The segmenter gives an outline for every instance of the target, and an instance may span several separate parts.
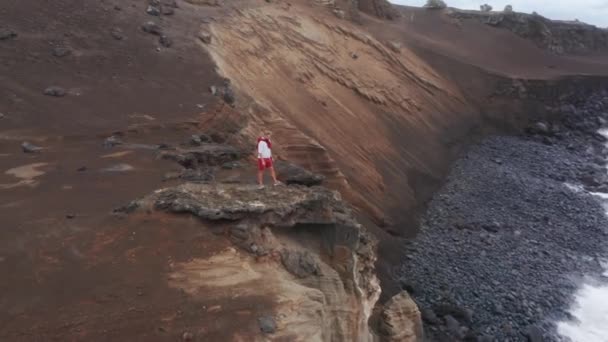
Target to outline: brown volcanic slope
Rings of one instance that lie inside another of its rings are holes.
[[[179,144],[194,133],[236,122],[245,129],[228,142],[236,144],[247,142],[263,124],[274,130],[279,156],[326,175],[330,186],[340,190],[368,217],[396,232],[412,231],[417,208],[441,180],[451,160],[471,137],[487,129],[481,109],[497,75],[551,78],[569,74],[608,73],[606,58],[550,55],[520,37],[470,21],[457,23],[439,13],[404,8],[402,18],[389,22],[361,14],[360,26],[334,17],[329,8],[310,2],[226,2],[221,6],[196,6],[180,1],[174,15],[158,19],[145,14],[145,1],[4,0],[0,12],[0,26],[16,31],[18,37],[0,41],[0,183],[0,292],[0,340],[168,340],[195,325],[201,335],[216,341],[224,331],[243,337],[256,331],[248,309],[265,310],[272,304],[267,297],[215,303],[210,298],[196,303],[168,285],[167,268],[171,262],[210,257],[230,244],[202,228],[197,221],[167,216],[118,218],[107,214],[113,209],[162,186],[162,175],[176,166],[169,161],[157,160],[151,145],[161,143]],[[231,79],[237,94],[237,106],[233,110],[208,93],[209,86],[221,84],[221,75]],[[172,48],[161,47],[157,36],[142,32],[140,25],[154,18],[174,41]],[[128,145],[109,150],[102,147],[102,141],[113,132],[121,132]],[[67,97],[58,98],[42,95],[45,88],[54,84],[68,89]],[[201,23],[214,34],[211,45],[202,45],[196,37]],[[22,154],[20,144],[26,140],[45,148],[40,154]],[[69,47],[71,55],[53,57],[53,47]],[[110,31],[120,28],[125,38],[117,41]],[[402,48],[392,50],[386,41],[402,42]],[[105,170],[122,164],[123,173]],[[221,315],[214,311],[217,304],[224,308]]]

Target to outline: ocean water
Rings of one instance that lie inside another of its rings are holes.
[[[585,280],[574,295],[572,304],[570,308],[570,314],[573,316],[572,320],[557,323],[557,332],[565,341],[580,342],[608,342],[608,261],[604,261],[602,265],[604,269],[601,279]],[[602,200],[607,216],[608,214],[608,193],[590,193]],[[570,184],[565,185],[573,191],[584,191],[582,187]],[[598,132],[608,138],[608,129],[603,129]]]
[[[601,285],[583,284],[576,293],[574,297],[575,301],[570,310],[570,312],[573,317],[572,321],[561,322],[557,324],[557,333],[566,340],[574,342],[608,342],[608,285]]]

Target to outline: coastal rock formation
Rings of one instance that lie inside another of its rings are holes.
[[[530,40],[540,47],[558,55],[569,53],[582,53],[608,50],[608,29],[601,28],[578,21],[559,21],[551,20],[537,14],[530,14],[507,11],[500,12],[476,11],[466,11],[454,9],[450,9],[448,13],[452,17],[460,19],[473,19],[494,27],[508,30],[522,37]]]
[[[423,341],[423,332],[421,315],[416,303],[412,300],[410,296],[406,291],[403,291],[391,298],[388,302],[384,304],[380,317],[379,333],[382,341],[391,342],[414,342]]]
[[[281,186],[260,190],[253,186],[184,184],[176,187],[161,189],[140,200],[133,202],[121,211],[133,212],[154,210],[180,214],[186,213],[201,219],[203,224],[221,224],[222,228],[217,234],[223,234],[243,251],[231,250],[204,260],[195,260],[175,265],[169,277],[171,286],[182,289],[194,297],[203,295],[197,284],[204,284],[208,290],[219,293],[217,300],[230,301],[232,294],[252,289],[252,282],[264,281],[268,284],[262,288],[254,286],[260,297],[277,299],[272,301],[272,311],[277,323],[276,331],[271,333],[274,339],[288,338],[295,341],[371,341],[372,337],[367,321],[381,291],[374,271],[375,253],[375,241],[354,218],[351,212],[337,193],[320,187]],[[213,268],[214,277],[196,270]],[[244,274],[233,274],[229,269],[242,268]]]

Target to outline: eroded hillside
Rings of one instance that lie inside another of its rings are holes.
[[[437,137],[453,123],[465,120],[465,101],[454,84],[440,76],[399,41],[380,41],[353,23],[339,19],[323,7],[304,4],[288,6],[280,3],[252,9],[243,9],[208,26],[213,38],[207,47],[222,75],[230,79],[235,88],[249,99],[243,106],[255,103],[255,110],[251,110],[251,136],[260,125],[271,129],[280,141],[280,156],[326,176],[332,185],[341,190],[360,208],[371,214],[377,223],[386,224],[395,220],[402,224],[408,215],[397,215],[398,211],[408,213],[416,200],[416,190],[408,182],[408,176],[417,172],[439,177],[434,171],[442,156],[431,157],[428,152],[441,150]],[[418,148],[403,150],[409,143],[416,144]]]
[[[6,0],[0,12],[0,229],[0,309],[0,339],[32,341],[44,338],[63,340],[282,340],[416,340],[421,334],[419,311],[406,293],[396,296],[383,307],[377,304],[380,278],[386,300],[400,290],[390,276],[402,241],[386,234],[404,236],[416,232],[418,212],[441,183],[452,161],[472,140],[492,132],[522,128],[531,100],[544,95],[543,85],[566,75],[606,72],[606,59],[596,56],[556,56],[512,32],[467,19],[455,19],[440,11],[390,7],[385,1],[142,1]],[[253,187],[255,172],[252,143],[262,127],[272,130],[279,178],[290,186],[261,190]],[[547,95],[584,88],[586,78],[579,84],[561,80]]]

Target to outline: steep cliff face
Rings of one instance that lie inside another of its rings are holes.
[[[259,191],[255,186],[186,184],[178,187],[162,189],[143,199],[129,204],[124,211],[163,211],[189,214],[201,219],[205,226],[222,224],[218,232],[240,249],[229,248],[211,256],[173,264],[168,276],[170,287],[182,289],[196,301],[212,297],[220,303],[234,301],[236,297],[254,295],[266,299],[267,312],[261,327],[262,333],[249,333],[247,339],[256,341],[288,339],[292,341],[371,341],[373,337],[368,325],[368,319],[381,291],[374,271],[375,255],[375,240],[354,218],[337,193],[322,188],[290,187],[281,186]],[[233,341],[241,332],[222,331],[224,337]]]
[[[412,228],[411,216],[418,194],[411,175],[422,174],[440,178],[434,171],[442,162],[442,152],[429,154],[431,150],[442,151],[441,143],[437,137],[450,127],[454,133],[460,130],[458,123],[475,114],[473,110],[467,112],[464,98],[454,84],[438,75],[430,67],[407,48],[396,42],[380,41],[350,22],[338,19],[328,11],[296,3],[289,7],[279,4],[241,10],[204,27],[214,36],[209,44],[200,43],[211,55],[222,75],[230,79],[237,92],[248,99],[241,102],[242,110],[250,113],[251,121],[243,132],[253,137],[262,125],[274,132],[279,156],[290,160],[327,177],[328,184],[339,190],[360,209],[364,209],[379,224],[399,223]],[[410,143],[419,146],[413,150],[406,147]]]
[[[464,11],[450,8],[447,13],[452,17],[460,19],[473,19],[494,27],[508,30],[524,38],[531,40],[540,47],[558,55],[569,53],[584,53],[608,50],[608,29],[604,29],[577,21],[553,21],[536,14],[529,14],[513,12],[492,12]]]

